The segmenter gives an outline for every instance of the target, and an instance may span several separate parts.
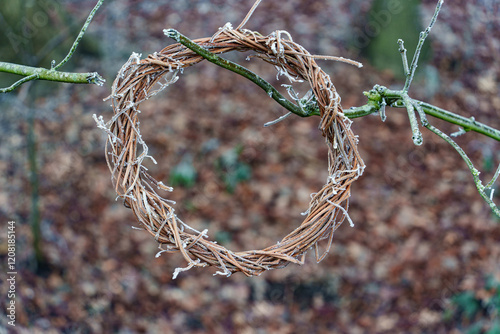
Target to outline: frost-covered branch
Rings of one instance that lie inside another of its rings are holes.
[[[420,54],[422,48],[425,41],[437,19],[439,13],[444,1],[443,0],[439,0],[436,7],[435,11],[430,23],[426,29],[420,33],[419,40],[414,55],[412,62],[406,74],[406,81],[404,86],[403,91],[407,92],[409,89],[411,84],[417,67]],[[400,48],[404,49],[402,39]],[[407,56],[405,51],[403,56]],[[403,61],[407,66],[407,62]]]
[[[370,102],[366,105],[358,108],[351,108],[349,111],[356,113],[357,117],[362,116],[367,113],[380,112],[382,117],[385,115],[385,106],[388,105],[407,109],[413,134],[413,140],[416,145],[421,145],[423,141],[416,120],[416,110],[420,117],[422,126],[434,133],[451,145],[459,154],[467,164],[479,193],[484,200],[490,207],[495,215],[500,219],[500,211],[497,205],[493,201],[494,185],[500,173],[500,164],[493,178],[485,187],[479,177],[480,172],[475,168],[471,160],[463,150],[452,138],[435,127],[427,121],[426,114],[430,115],[460,126],[460,130],[450,136],[456,136],[464,134],[469,131],[474,131],[480,133],[496,140],[500,142],[500,131],[489,126],[476,121],[473,117],[467,118],[423,102],[410,98],[408,92],[416,70],[420,53],[425,40],[436,20],[444,0],[439,0],[429,26],[425,30],[421,32],[417,47],[410,66],[408,66],[407,51],[404,46],[403,40],[398,39],[399,51],[402,57],[403,68],[406,79],[404,86],[401,90],[390,90],[383,86],[376,85],[373,89],[368,92],[363,92]],[[488,189],[489,194],[485,193]]]
[[[319,115],[319,109],[311,113],[305,112],[304,109],[290,101],[281,94],[269,83],[255,73],[240,65],[225,59],[209,51],[174,29],[165,29],[164,34],[193,51],[207,60],[215,64],[238,74],[250,80],[263,89],[268,95],[285,108],[296,115],[303,117],[307,117],[313,115]]]
[[[72,56],[76,50],[95,14],[104,1],[105,0],[99,0],[89,15],[79,34],[75,40],[71,48],[66,56],[57,66],[53,59],[50,69],[39,67],[34,67],[10,63],[4,62],[0,62],[0,72],[4,72],[23,76],[25,77],[17,81],[10,86],[5,88],[0,88],[0,93],[6,93],[12,91],[21,85],[32,80],[45,80],[69,83],[84,84],[94,84],[101,85],[106,81],[96,72],[83,73],[63,72],[58,71]]]
[[[256,74],[244,67],[214,54],[197,44],[187,37],[175,30],[166,28],[165,32],[167,35],[209,61],[217,65],[241,75],[253,82],[263,89],[276,101],[290,112],[301,117],[306,117],[315,115],[319,115],[319,109],[314,100],[310,101],[313,105],[309,105],[308,108],[302,108],[296,104],[290,101],[275,89],[272,85]],[[390,90],[383,86],[377,85],[371,91],[363,93],[369,98],[367,104],[357,107],[344,110],[344,114],[350,118],[356,118],[369,115],[380,111],[385,100],[386,105],[401,108],[406,108],[404,101],[406,92],[402,91]],[[426,114],[443,120],[461,127],[466,131],[474,131],[500,141],[500,130],[495,129],[477,121],[471,118],[467,118],[421,101],[410,99],[418,107],[417,111],[421,110]]]
[[[65,72],[57,71],[53,69],[49,69],[38,67],[34,67],[4,62],[0,62],[0,72],[5,72],[24,76],[24,78],[19,80],[7,88],[0,89],[0,93],[10,92],[24,83],[33,80],[45,80],[69,83],[82,84],[94,84],[101,85],[106,81],[96,72],[83,73]]]
[[[408,101],[415,106],[421,108],[426,115],[432,116],[453,124],[457,125],[463,129],[463,133],[473,131],[494,139],[500,142],[500,130],[494,128],[480,122],[476,121],[474,117],[467,118],[465,117],[435,106],[415,99],[410,98]],[[372,90],[363,93],[368,99],[368,103],[360,107],[356,107],[345,110],[345,114],[350,118],[356,118],[379,112],[384,102],[389,106],[397,108],[406,108],[405,97],[406,93],[402,90],[392,90],[380,85],[375,85]]]
[[[475,168],[471,160],[459,145],[450,137],[432,125],[429,124],[425,127],[437,135],[448,143],[459,153],[462,158],[466,163],[473,177],[474,182],[477,188],[479,193],[484,200],[490,207],[495,214],[500,218],[500,211],[497,205],[493,201],[493,194],[494,190],[493,185],[497,178],[500,171],[500,164],[494,177],[491,182],[484,186],[479,176],[480,172]],[[486,194],[486,190],[490,190],[490,194]]]

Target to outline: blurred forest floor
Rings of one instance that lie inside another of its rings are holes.
[[[103,101],[118,70],[132,52],[141,52],[143,57],[173,42],[162,34],[163,28],[174,28],[192,38],[210,36],[228,21],[238,25],[253,1],[147,1],[127,0],[105,3],[89,27],[85,45],[63,70],[97,71],[108,80],[104,88],[37,82],[0,97],[0,257],[3,274],[7,255],[6,234],[3,227],[8,220],[16,221],[17,259],[17,324],[13,333],[448,333],[500,331],[500,224],[478,194],[466,165],[451,147],[426,130],[422,147],[414,147],[405,110],[388,109],[385,124],[375,115],[354,120],[353,129],[360,139],[359,148],[368,168],[352,189],[349,213],[356,226],[343,225],[336,234],[329,256],[317,265],[312,251],[302,267],[294,265],[249,279],[238,273],[229,277],[213,276],[215,268],[191,269],[172,281],[174,268],[187,266],[179,254],[155,256],[158,244],[147,233],[130,228],[137,225],[132,213],[116,200],[104,156],[105,134],[94,125],[93,113],[108,119],[113,115],[109,103]],[[268,129],[261,126],[285,112],[253,83],[206,62],[185,70],[176,84],[141,106],[141,131],[158,165],[149,164],[151,174],[166,183],[181,182],[170,195],[179,216],[195,229],[209,229],[209,237],[235,251],[261,248],[275,243],[301,223],[311,193],[321,188],[327,176],[327,148],[317,128],[319,118],[302,119],[292,116]],[[410,96],[500,129],[500,96],[499,92],[500,6],[492,1],[446,1],[431,35],[427,63],[421,63]],[[352,41],[365,31],[370,1],[264,1],[245,27],[266,34],[284,28],[311,53],[349,57],[364,61],[362,70],[342,63],[319,61],[336,86],[344,108],[365,104],[364,92],[379,83],[395,89],[403,84],[392,71],[374,68]],[[95,2],[91,1],[65,1],[51,9],[40,7],[26,17],[29,22],[37,11],[48,13],[47,25],[34,32],[33,43],[46,30],[61,38],[60,49],[66,51]],[[30,117],[34,119],[38,169],[42,238],[42,249],[49,263],[36,271],[30,225],[31,189],[27,148]],[[500,143],[472,132],[456,139],[473,160],[487,183],[500,161]],[[286,80],[276,81],[274,68],[241,55],[228,55],[278,86]],[[30,63],[31,59],[8,43],[1,43],[0,60]],[[436,2],[424,0],[413,20],[422,27],[429,22]],[[458,128],[432,118],[431,122],[449,134]],[[35,60],[47,67],[54,56],[48,52]],[[191,182],[183,182],[176,173],[187,168]],[[5,310],[6,285],[2,283],[0,309]],[[0,333],[6,332],[6,317],[0,317]],[[43,46],[33,47],[32,55],[39,55]],[[395,39],[392,52],[398,53]]]

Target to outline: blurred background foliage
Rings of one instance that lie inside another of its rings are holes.
[[[493,276],[489,275],[481,283],[481,287],[475,290],[468,290],[457,293],[451,297],[451,304],[444,314],[444,320],[449,323],[458,324],[459,328],[468,334],[477,334],[481,333],[492,334],[496,334],[500,333],[500,281]]]
[[[404,75],[399,52],[395,52],[397,49],[395,42],[404,35],[405,47],[408,51],[408,61],[410,64],[418,42],[419,34],[430,21],[429,17],[423,18],[420,10],[421,0],[415,0],[404,1],[394,0],[375,0],[365,18],[363,28],[353,40],[359,42],[362,47],[362,53],[370,62],[376,68],[382,70],[389,70],[399,79],[403,79]],[[421,57],[419,63],[419,67],[425,67],[426,63],[429,58],[430,45],[428,40],[421,53]]]

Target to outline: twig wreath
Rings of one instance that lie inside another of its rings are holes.
[[[196,44],[213,54],[220,54],[232,51],[254,51],[253,57],[259,58],[275,66],[279,75],[284,75],[291,81],[305,81],[309,83],[312,92],[309,96],[319,108],[321,119],[319,126],[328,147],[328,177],[326,183],[317,193],[313,194],[304,220],[301,225],[276,244],[261,250],[234,252],[208,239],[206,230],[200,232],[186,224],[176,215],[171,201],[160,196],[157,189],[170,191],[174,189],[154,179],[143,164],[146,158],[154,159],[148,155],[148,148],[141,136],[139,124],[139,104],[176,82],[183,69],[201,62],[204,58],[180,43],[173,44],[141,60],[139,55],[134,53],[120,70],[112,86],[111,98],[114,115],[110,121],[105,124],[102,118],[96,119],[98,126],[107,132],[106,157],[117,194],[132,211],[144,229],[150,233],[160,245],[161,252],[180,252],[189,264],[186,268],[176,268],[173,279],[182,271],[195,267],[214,266],[221,269],[215,273],[229,276],[234,272],[242,271],[247,276],[258,275],[267,270],[285,267],[290,263],[303,264],[306,251],[314,247],[318,263],[325,257],[331,246],[334,232],[346,218],[352,224],[347,212],[351,184],[363,173],[365,166],[357,150],[358,140],[350,128],[352,122],[343,113],[339,96],[329,77],[317,64],[314,56],[294,41],[288,32],[280,30],[263,37],[259,32],[241,29],[257,5],[259,0],[242,23],[235,30],[228,23],[211,37],[193,40]],[[180,34],[174,30],[165,30],[165,34],[179,41]],[[327,238],[326,250],[321,252],[317,242]]]

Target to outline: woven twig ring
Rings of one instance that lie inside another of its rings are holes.
[[[101,117],[96,119],[99,127],[106,131],[108,138],[106,146],[106,158],[117,194],[133,212],[139,222],[160,244],[161,252],[180,252],[188,263],[188,267],[175,269],[174,279],[179,272],[195,267],[214,266],[219,269],[216,274],[228,275],[240,271],[249,276],[258,275],[267,270],[284,267],[290,263],[302,264],[307,250],[315,247],[317,261],[321,261],[330,250],[334,232],[346,218],[352,223],[347,213],[350,186],[362,173],[365,167],[357,149],[357,139],[350,129],[351,121],[343,115],[339,96],[328,75],[317,65],[313,56],[299,44],[295,43],[287,31],[276,31],[267,36],[245,29],[235,30],[227,25],[211,37],[193,41],[213,53],[219,54],[231,51],[254,51],[256,56],[275,66],[279,73],[294,81],[305,81],[309,83],[322,116],[319,128],[325,138],[328,149],[328,177],[324,186],[312,196],[305,218],[301,225],[276,244],[261,250],[234,252],[208,239],[206,230],[199,232],[182,221],[175,213],[172,202],[160,196],[156,190],[173,190],[148,174],[143,164],[146,158],[154,159],[148,155],[148,148],[141,136],[139,125],[139,104],[175,82],[184,69],[205,59],[181,44],[174,44],[141,60],[139,54],[133,54],[120,70],[113,84],[111,97],[114,116],[106,124]],[[320,253],[318,240],[327,239],[326,251]]]

